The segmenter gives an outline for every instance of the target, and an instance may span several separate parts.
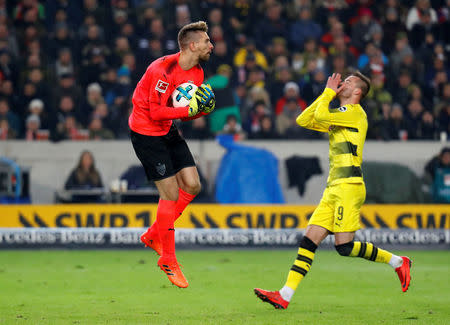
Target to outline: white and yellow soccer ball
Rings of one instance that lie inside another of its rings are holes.
[[[171,96],[172,98],[173,107],[182,107],[189,106],[190,101],[195,95],[195,93],[198,87],[195,84],[187,82],[176,87]]]

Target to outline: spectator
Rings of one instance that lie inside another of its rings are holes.
[[[393,50],[389,59],[391,66],[392,75],[397,75],[400,71],[400,65],[402,60],[405,55],[408,55],[413,52],[412,48],[410,47],[406,33],[400,33],[396,35],[395,47]]]
[[[408,103],[407,110],[406,119],[406,125],[407,129],[408,139],[415,140],[420,139],[421,123],[424,109],[422,104],[417,100],[413,100]]]
[[[282,97],[277,100],[275,108],[275,113],[277,116],[283,112],[284,108],[285,105],[288,100],[292,99],[296,100],[298,105],[301,109],[303,111],[306,107],[306,103],[302,98],[301,99],[299,86],[294,82],[288,82],[284,87],[284,93]]]
[[[54,141],[71,140],[86,140],[88,137],[88,132],[85,130],[80,128],[80,126],[76,119],[73,115],[67,115],[64,120],[58,123],[56,130],[53,131],[52,138]]]
[[[250,137],[262,129],[262,124],[261,126],[262,118],[267,115],[269,115],[270,116],[272,112],[270,110],[263,101],[257,101],[250,111],[248,116],[245,118],[245,122],[243,126],[244,129]]]
[[[94,46],[91,47],[88,52],[84,52],[90,47],[88,45],[83,53],[85,56],[81,67],[80,78],[81,85],[84,87],[91,83],[96,82],[100,82],[101,78],[106,71],[108,67],[106,59],[110,52],[108,48],[105,46],[100,47]]]
[[[359,52],[363,51],[366,45],[370,40],[371,35],[369,32],[376,24],[373,18],[373,14],[371,10],[367,8],[363,7],[358,10],[358,15],[359,19],[352,27],[352,42]]]
[[[250,134],[250,138],[253,139],[269,140],[274,139],[278,139],[279,135],[275,129],[272,118],[268,115],[265,115],[260,118],[260,129],[257,131]]]
[[[348,35],[345,34],[343,24],[339,21],[337,21],[330,25],[330,30],[321,37],[321,42],[325,47],[328,50],[336,40],[337,39],[339,39],[339,43],[343,43],[342,42],[346,45],[350,43],[351,39]]]
[[[5,130],[11,130],[11,134],[18,136],[21,134],[21,122],[18,116],[13,112],[10,109],[8,101],[5,99],[0,99],[0,119],[6,119],[8,123],[8,127],[7,129],[5,124]]]
[[[314,69],[307,77],[309,82],[305,84],[302,91],[303,97],[307,103],[311,102],[321,94],[326,84],[326,75],[324,69]]]
[[[68,48],[61,48],[59,51],[58,57],[55,62],[52,66],[52,74],[54,78],[54,79],[58,80],[59,79],[64,75],[74,75],[75,73],[75,69],[74,64],[72,58],[71,50]]]
[[[72,36],[68,26],[64,23],[58,23],[55,27],[55,31],[53,35],[51,35],[48,44],[48,48],[49,54],[52,60],[56,59],[62,49],[69,49],[70,53],[75,53],[77,48],[77,44],[74,37]]]
[[[71,96],[62,96],[59,102],[59,104],[55,115],[54,113],[53,129],[55,140],[62,140],[67,137],[60,137],[60,135],[64,134],[66,120],[68,117],[72,117],[76,120],[74,124],[78,124],[79,115],[75,108],[75,104]],[[73,138],[70,135],[69,138]]]
[[[9,50],[4,49],[0,51],[0,81],[3,80],[10,79],[8,80],[16,81],[18,77],[18,69],[15,63],[12,59],[8,51]]]
[[[71,73],[63,73],[60,77],[55,88],[53,89],[52,94],[53,101],[52,102],[53,107],[57,107],[60,100],[63,96],[69,96],[73,99],[75,103],[80,103],[83,99],[83,94],[81,89],[75,82],[75,76]]]
[[[94,117],[91,121],[89,125],[89,139],[94,140],[109,140],[114,139],[114,135],[112,131],[104,127],[103,128],[103,123],[101,118],[97,117]]]
[[[39,124],[40,128],[45,129],[50,129],[48,113],[44,108],[44,103],[42,100],[38,99],[33,99],[30,103],[28,108],[31,115],[37,116],[39,119]]]
[[[302,53],[293,53],[292,66],[293,70],[298,77],[303,76],[309,73],[313,70],[318,69],[323,69],[325,66],[325,61],[326,53],[322,49],[317,47],[317,42],[313,39],[306,39],[304,45],[304,49]]]
[[[427,34],[438,35],[438,26],[436,25],[437,21],[433,21],[430,9],[424,11],[420,16],[420,20],[418,23],[414,24],[409,34],[410,43],[413,49],[418,49],[426,38]]]
[[[289,52],[287,48],[287,43],[285,39],[280,37],[277,37],[273,38],[270,44],[269,46],[268,44],[267,50],[269,61],[270,61],[272,65],[278,57],[283,56],[288,56]]]
[[[102,188],[103,186],[102,180],[99,172],[96,168],[94,158],[90,151],[83,151],[80,157],[77,165],[74,170],[73,169],[65,183],[65,189],[85,189]]]
[[[311,19],[311,9],[307,7],[303,7],[299,13],[299,19],[294,22],[290,27],[289,32],[289,39],[291,46],[292,50],[302,51],[304,48],[304,44],[306,40],[312,39],[316,41],[319,40],[322,35],[322,29],[320,25],[315,22]]]
[[[448,180],[450,176],[450,147],[445,147],[441,150],[440,154],[434,157],[426,164],[425,169],[425,178],[427,182],[431,184],[431,192],[433,197],[433,201],[437,203],[450,203],[450,184]]]
[[[9,107],[13,107],[15,112],[16,112],[20,117],[22,112],[20,111],[21,107],[20,105],[19,94],[16,93],[14,89],[13,82],[10,80],[3,80],[0,84],[0,97],[3,97],[8,101]]]
[[[106,20],[108,16],[104,7],[100,5],[99,4],[97,0],[84,0],[83,3],[83,9],[85,13],[85,17],[88,16],[93,16],[100,26],[105,26]]]
[[[436,11],[432,8],[430,6],[430,1],[428,0],[416,0],[416,2],[415,6],[410,9],[407,16],[406,21],[406,28],[410,31],[413,29],[414,25],[415,25],[421,22],[421,17],[425,14],[429,14],[430,16],[430,20],[433,24],[437,22],[437,18]]]
[[[338,19],[342,19],[346,17],[346,14],[348,6],[347,2],[344,0],[319,0],[314,2],[317,9],[317,18],[320,24],[323,26],[326,24],[328,17],[333,16],[337,17]]]
[[[5,24],[0,24],[0,41],[1,41],[5,42],[6,46],[5,50],[6,48],[15,60],[19,58],[19,48],[16,36],[11,31],[9,27]]]
[[[271,102],[275,102],[282,96],[283,96],[285,84],[293,80],[293,74],[290,67],[287,62],[285,65],[282,65],[276,68],[274,72],[274,76],[271,81],[273,81],[267,87],[270,91],[270,96]]]
[[[268,67],[268,63],[266,58],[263,52],[259,51],[256,47],[254,39],[248,37],[244,42],[245,45],[238,49],[234,57],[234,65],[237,67],[241,67],[245,65],[247,61],[252,60],[257,65],[261,67],[266,70]]]
[[[81,25],[78,30],[78,38],[82,41],[86,40],[88,37],[88,32],[91,26],[97,26],[98,31],[100,38],[101,39],[105,39],[103,25],[98,25],[98,21],[95,15],[94,15],[87,13],[84,17],[83,23]]]
[[[228,134],[233,135],[235,139],[241,140],[245,138],[247,136],[246,135],[242,128],[241,124],[238,123],[236,116],[232,115],[229,115],[226,120],[226,122],[223,129],[219,134]]]
[[[9,125],[8,119],[0,117],[0,140],[7,140],[14,139],[16,138],[16,134],[15,130],[10,128]]]
[[[431,101],[424,97],[421,89],[419,85],[414,84],[410,87],[409,92],[409,100],[417,100],[421,102],[425,109],[429,110],[432,108],[432,104]]]
[[[374,43],[370,42],[366,44],[365,52],[360,55],[358,59],[358,69],[362,70],[371,62],[371,58],[381,55],[382,61],[381,63],[383,66],[388,64],[388,59],[380,50]]]
[[[429,140],[435,140],[437,137],[436,126],[433,114],[432,113],[428,111],[424,111],[422,115],[420,124],[419,133],[419,137],[420,139]]]
[[[89,118],[92,114],[97,104],[105,102],[102,96],[102,90],[101,86],[97,83],[90,83],[87,88],[87,96],[85,102],[82,104],[80,113],[81,119],[80,117],[80,122],[86,127],[89,123]]]
[[[382,109],[380,118],[374,123],[373,124],[373,128],[376,128],[376,131],[374,133],[374,138],[378,140],[382,140],[386,141],[390,139],[389,132],[389,121],[392,110],[392,104],[390,103],[383,103],[382,105]]]
[[[412,85],[411,75],[410,75],[409,71],[405,70],[403,70],[398,77],[397,82],[398,83],[394,86],[395,88],[391,91],[393,96],[398,103],[403,106],[406,107],[406,106],[408,102],[410,89]]]
[[[124,55],[130,52],[131,52],[131,48],[129,42],[127,38],[123,36],[118,36],[115,40],[115,44],[113,52],[111,61],[113,66],[119,66],[122,62]]]
[[[274,37],[281,37],[286,39],[288,35],[288,29],[284,19],[282,19],[282,8],[281,4],[275,1],[270,4],[265,12],[265,16],[255,27],[254,35],[256,35],[256,44],[259,48],[264,49],[267,44],[267,41],[271,41]]]
[[[382,26],[383,32],[383,36],[382,47],[383,51],[389,55],[395,47],[396,38],[399,33],[405,33],[406,29],[404,25],[400,20],[399,14],[397,9],[390,7],[385,12],[385,18],[384,22]]]
[[[295,98],[288,98],[282,108],[282,111],[276,117],[276,126],[278,133],[285,136],[289,129],[292,129],[299,126],[296,123],[296,119],[301,112],[301,108]]]
[[[35,114],[32,114],[27,117],[26,121],[25,140],[30,141],[36,140],[38,137],[37,133],[40,128],[40,120],[39,116]]]
[[[206,67],[207,75],[212,75],[216,72],[220,65],[225,64],[231,67],[232,65],[232,60],[231,55],[228,44],[224,40],[220,40],[214,44],[213,52],[210,57],[209,61],[207,62]]]
[[[408,136],[406,123],[403,117],[403,110],[400,104],[395,103],[392,107],[389,120],[387,124],[386,133],[390,140],[407,140]]]
[[[190,127],[188,128],[185,127],[183,130],[184,136],[189,139],[193,139],[204,140],[210,139],[214,136],[213,135],[210,131],[209,127],[207,123],[207,119],[204,117],[199,117],[201,118],[194,119],[191,123]]]
[[[43,113],[48,113],[49,122],[40,114],[41,126],[48,124],[54,129],[60,116],[59,105],[63,96],[71,96],[74,108],[69,112],[68,128],[76,130],[80,127],[74,118],[81,119],[84,128],[88,126],[93,115],[107,114],[100,118],[106,128],[114,131],[118,137],[128,138],[127,115],[131,105],[131,89],[140,79],[147,66],[156,58],[175,51],[178,28],[185,23],[203,17],[209,21],[210,35],[215,47],[209,61],[203,67],[207,78],[214,76],[221,65],[228,64],[227,96],[238,104],[241,111],[234,114],[241,125],[261,124],[262,120],[257,121],[249,113],[257,100],[264,99],[252,89],[264,88],[271,96],[265,105],[272,111],[271,103],[276,103],[284,94],[284,87],[289,82],[297,83],[304,100],[309,103],[321,93],[330,72],[346,73],[348,68],[357,67],[371,76],[374,88],[363,106],[367,108],[370,127],[368,138],[385,139],[388,120],[383,110],[394,99],[406,108],[411,101],[420,101],[425,109],[419,121],[418,138],[439,138],[441,133],[447,135],[448,115],[445,106],[449,100],[450,89],[448,85],[450,76],[448,45],[450,37],[449,1],[349,0],[297,0],[289,1],[211,0],[198,2],[147,0],[126,0],[102,1],[94,0],[72,1],[62,0],[45,2],[37,0],[8,1],[2,0],[0,4],[0,95],[6,99],[12,112],[18,116],[21,131],[15,135],[23,138],[30,100],[39,99],[44,103]],[[89,102],[88,96],[80,91],[93,83],[100,83],[108,107]],[[222,111],[223,115],[216,124],[216,118],[207,118],[207,126],[221,125],[216,130],[222,130],[228,111]],[[61,137],[69,139],[84,138],[83,132],[76,132]],[[431,124],[435,124],[437,135],[433,136]],[[221,88],[216,86],[217,98]]]
[[[440,137],[441,140],[445,141],[450,138],[450,101],[442,105],[438,111],[437,116],[438,121],[437,122],[438,126],[438,130]]]

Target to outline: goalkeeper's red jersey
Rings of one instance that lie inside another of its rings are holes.
[[[162,57],[152,62],[138,83],[132,97],[133,109],[129,119],[129,125],[130,129],[137,133],[152,136],[159,136],[167,134],[173,122],[172,119],[184,119],[188,118],[188,107],[172,107],[172,102],[171,95],[178,85],[187,82],[200,86],[204,79],[204,75],[203,70],[199,64],[186,71],[182,69],[178,63],[180,52],[175,54]]]

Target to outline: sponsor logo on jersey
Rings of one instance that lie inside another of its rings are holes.
[[[341,112],[343,112],[347,111],[347,108],[344,106],[341,107],[340,106],[338,110]]]
[[[158,92],[164,93],[166,92],[169,85],[169,83],[167,82],[161,81],[163,80],[158,80],[158,81],[156,85],[155,90],[160,91]]]

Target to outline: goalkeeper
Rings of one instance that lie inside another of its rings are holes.
[[[359,72],[355,72],[342,82],[340,74],[334,74],[329,77],[324,92],[306,109],[298,116],[296,121],[300,126],[321,132],[329,132],[329,149],[330,169],[326,187],[321,200],[310,219],[305,234],[300,243],[297,256],[289,272],[285,285],[278,291],[268,291],[261,289],[254,289],[255,294],[262,300],[271,304],[278,309],[286,309],[297,287],[310,269],[318,245],[330,234],[335,233],[335,248],[341,256],[358,257],[371,261],[388,264],[396,270],[401,283],[402,292],[406,292],[409,286],[411,261],[408,257],[401,257],[379,248],[368,242],[354,241],[355,231],[360,228],[360,209],[365,200],[366,192],[361,170],[363,148],[368,126],[366,114],[359,103],[368,93],[370,86],[370,80]],[[340,108],[329,108],[330,103],[336,96],[340,102]]]
[[[141,241],[147,246],[153,249],[161,256],[157,263],[172,283],[179,287],[184,288],[188,286],[188,282],[179,267],[175,253],[175,247],[174,222],[182,213],[185,208],[201,190],[201,185],[193,157],[186,143],[173,123],[173,119],[189,120],[208,114],[214,110],[215,104],[215,97],[210,85],[203,85],[204,73],[199,63],[209,59],[213,46],[207,33],[208,29],[206,22],[201,21],[185,25],[179,32],[178,37],[180,52],[160,58],[151,63],[137,85],[132,98],[133,110],[129,118],[130,135],[133,147],[144,168],[149,181],[154,181],[160,196],[157,211],[156,221],[152,225],[141,237]],[[172,107],[171,95],[177,86],[187,82],[195,84],[198,88],[188,107]]]

